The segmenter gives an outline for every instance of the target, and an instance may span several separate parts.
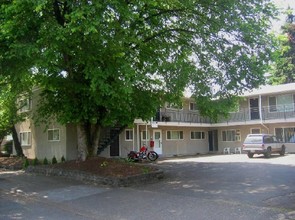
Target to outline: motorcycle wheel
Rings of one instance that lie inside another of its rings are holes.
[[[147,157],[150,161],[154,161],[159,157],[157,153],[154,151],[152,151],[148,153]]]

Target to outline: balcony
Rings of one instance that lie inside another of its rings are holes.
[[[186,123],[209,124],[216,124],[208,117],[202,117],[198,111],[183,110],[169,109],[162,109],[156,116],[155,120],[161,122],[171,122]],[[261,117],[263,122],[274,120],[279,120],[286,121],[287,119],[294,118],[295,120],[295,106],[293,102],[292,104],[286,105],[266,106],[262,107],[261,112]],[[237,123],[241,122],[242,123],[260,120],[260,113],[259,108],[243,108],[238,112],[230,113],[229,118],[220,118],[217,123]]]

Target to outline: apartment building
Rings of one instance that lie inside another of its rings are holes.
[[[107,157],[126,157],[130,150],[138,150],[141,146],[145,145],[149,146],[152,140],[156,152],[164,157],[168,157],[178,155],[191,155],[213,153],[223,153],[225,149],[235,152],[235,150],[241,148],[244,138],[250,133],[271,133],[277,135],[278,139],[285,142],[287,152],[295,152],[295,83],[273,86],[264,86],[259,89],[244,94],[238,108],[235,112],[231,112],[228,118],[221,119],[217,122],[212,122],[209,118],[201,116],[198,111],[197,106],[193,99],[187,98],[183,98],[183,106],[181,110],[168,103],[163,107],[159,111],[155,117],[149,121],[143,121],[139,119],[134,121],[134,126],[130,128],[110,128],[101,133],[101,139],[105,143],[99,146],[99,155]],[[26,156],[30,158],[51,158],[54,156],[57,158],[64,156],[67,160],[76,158],[77,152],[77,138],[75,126],[69,124],[65,126],[53,122],[48,127],[42,126],[36,127],[29,117],[25,122],[18,124],[17,128],[23,149]],[[36,105],[33,98],[28,104],[24,106],[24,110],[28,111]]]
[[[278,139],[285,142],[287,152],[295,152],[295,83],[273,86],[264,86],[259,89],[244,94],[236,112],[231,112],[229,118],[220,119],[217,123],[213,123],[210,119],[200,115],[197,109],[197,104],[193,100],[188,98],[184,99],[183,105],[183,109],[178,109],[168,104],[163,108],[161,108],[155,120],[148,122],[144,122],[140,120],[135,121],[134,128],[126,130],[120,137],[121,153],[123,157],[130,148],[131,145],[133,149],[137,149],[144,144],[149,144],[149,140],[153,139],[155,151],[164,156],[183,155],[190,155],[210,153],[223,153],[226,148],[235,153],[236,148],[240,148],[247,134],[252,133],[271,133],[277,135]]]

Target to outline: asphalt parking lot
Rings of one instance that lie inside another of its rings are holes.
[[[73,181],[58,177],[52,177],[29,174],[18,172],[1,172],[0,177],[0,219],[166,219],[199,219],[203,220],[222,219],[243,219],[247,220],[260,219],[275,219],[279,220],[290,219],[295,219],[295,155],[291,154],[282,157],[274,155],[270,158],[258,157],[250,159],[244,154],[239,155],[210,155],[194,157],[172,158],[160,159],[156,165],[165,171],[166,178],[154,184],[144,184],[127,188],[113,188],[104,186],[92,185],[77,181]]]

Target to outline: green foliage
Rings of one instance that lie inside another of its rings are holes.
[[[36,117],[36,122],[47,122],[54,117],[59,123],[95,124],[101,126],[124,125],[133,124],[135,117],[148,121],[165,102],[178,103],[183,94],[184,88],[189,87],[196,98],[202,98],[204,108],[210,109],[201,111],[211,117],[217,117],[220,108],[211,101],[220,98],[224,111],[228,110],[226,101],[234,94],[239,94],[242,90],[256,87],[263,81],[272,49],[272,38],[268,34],[270,19],[277,14],[274,6],[267,0],[210,0],[206,1],[188,0],[158,1],[154,0],[132,1],[113,0],[101,1],[60,1],[44,0],[40,1],[24,0],[4,2],[0,8],[0,74],[7,76],[14,76],[10,80],[31,76],[42,90],[38,113]],[[216,90],[212,91],[212,85],[216,86]]]
[[[148,167],[143,167],[142,170],[144,174],[148,174],[150,172],[150,168]]]
[[[63,156],[62,155],[61,160],[62,163],[66,161],[65,157]]]
[[[26,169],[30,164],[28,159],[26,157],[23,162],[23,169]]]
[[[43,161],[43,165],[48,165],[49,163],[47,158],[45,157]]]
[[[53,156],[52,160],[52,164],[56,164],[57,162],[57,160],[55,156]]]
[[[6,142],[4,146],[4,150],[10,154],[12,154],[13,148],[13,142],[11,141],[7,141],[9,142]]]
[[[33,166],[39,165],[40,163],[37,157],[35,158],[34,159],[32,163]]]
[[[270,82],[270,84],[276,85],[277,84],[282,84],[291,83],[295,82],[295,23],[292,23],[286,22],[284,26],[282,28],[282,34],[277,37],[278,43],[279,43],[278,48],[275,54],[275,64],[273,69],[271,73]]]
[[[107,161],[103,161],[100,165],[100,167],[105,167],[109,164],[108,163]]]
[[[210,98],[206,97],[196,97],[196,100],[198,104],[198,109],[202,115],[207,115],[213,122],[217,122],[219,118],[223,117],[226,118],[229,116],[229,111],[235,111],[238,104],[239,98],[239,97],[233,96],[224,99],[208,100]]]
[[[134,162],[134,160],[130,158],[124,158],[124,162],[129,164],[133,164]]]

